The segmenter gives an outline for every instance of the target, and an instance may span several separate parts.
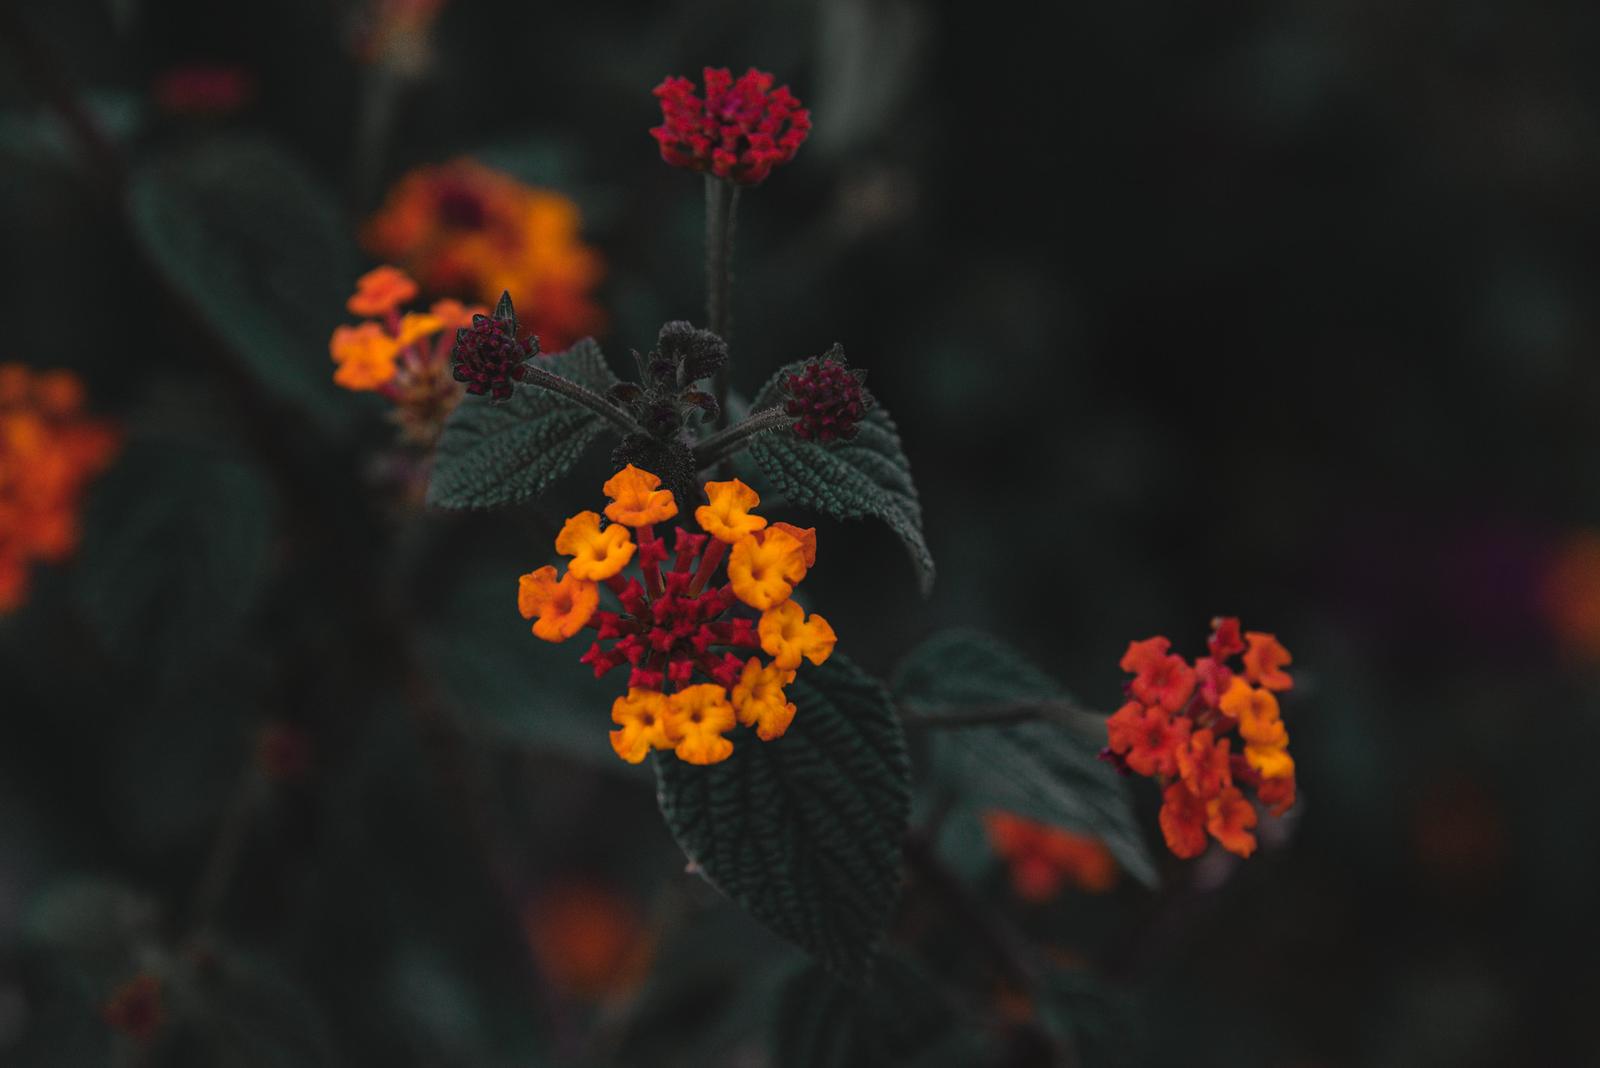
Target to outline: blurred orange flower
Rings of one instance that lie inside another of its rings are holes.
[[[525,930],[539,967],[552,986],[568,996],[593,1001],[630,991],[646,976],[654,953],[654,941],[645,929],[636,907],[608,887],[581,882],[566,882],[537,897],[524,913]]]
[[[431,293],[452,295],[493,305],[504,291],[511,293],[519,312],[546,352],[556,352],[604,327],[603,315],[591,296],[604,271],[599,254],[580,239],[580,213],[572,199],[553,191],[532,187],[465,157],[445,164],[416,168],[401,178],[363,230],[362,242],[373,254],[403,266]]]
[[[458,329],[468,326],[476,315],[487,314],[483,306],[467,306],[453,299],[436,301],[426,313],[402,311],[402,306],[418,294],[418,284],[405,272],[386,264],[364,274],[346,305],[353,314],[371,317],[357,324],[336,326],[328,347],[336,368],[333,381],[347,390],[380,392],[395,404],[390,418],[399,428],[403,442],[428,448],[436,441],[446,419],[462,397],[463,390],[452,374],[451,353]]]
[[[1116,862],[1104,844],[1096,838],[1077,834],[1001,811],[989,811],[983,817],[992,849],[1008,863],[1014,888],[1019,897],[1038,904],[1052,900],[1069,884],[1092,893],[1105,892],[1115,885],[1118,875]]]
[[[78,377],[66,371],[37,372],[15,363],[0,365],[0,614],[14,610],[25,601],[32,562],[58,562],[73,553],[79,539],[78,516],[81,495],[88,481],[108,465],[120,444],[119,436],[108,424],[81,416],[84,389]]]
[[[1600,533],[1582,532],[1571,537],[1561,546],[1544,577],[1542,598],[1545,614],[1558,639],[1574,653],[1589,659],[1600,659]]]

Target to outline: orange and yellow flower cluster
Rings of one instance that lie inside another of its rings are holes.
[[[119,436],[108,424],[83,416],[84,390],[78,377],[66,371],[35,372],[20,364],[0,364],[0,614],[14,610],[26,600],[31,563],[60,561],[72,553],[79,540],[78,515],[81,495],[89,480],[109,464],[119,445]]]
[[[984,823],[992,849],[1008,864],[1013,888],[1018,896],[1030,902],[1043,903],[1055,899],[1068,884],[1095,894],[1105,892],[1115,885],[1118,875],[1116,862],[1103,842],[1096,838],[1078,834],[1002,811],[991,811],[984,814]]]
[[[435,442],[445,420],[459,402],[463,391],[452,375],[451,352],[458,329],[470,325],[474,315],[486,314],[486,309],[450,299],[436,301],[427,313],[399,309],[418,295],[418,285],[407,273],[392,266],[380,266],[359,278],[356,291],[347,302],[348,311],[365,319],[357,324],[336,326],[330,341],[330,354],[337,365],[333,381],[349,390],[379,392],[396,404],[391,416],[407,442],[425,446]]]
[[[603,328],[603,317],[591,294],[604,273],[600,256],[580,239],[580,211],[570,198],[552,191],[531,187],[467,158],[448,163],[415,169],[402,178],[363,230],[363,244],[375,255],[406,267],[428,291],[494,304],[503,292],[510,292],[528,328],[540,338],[543,351],[556,352]]]
[[[1237,617],[1214,619],[1206,656],[1192,664],[1170,651],[1170,641],[1163,636],[1131,643],[1119,666],[1134,676],[1127,688],[1129,701],[1107,720],[1109,745],[1104,755],[1119,767],[1158,780],[1164,791],[1159,821],[1168,847],[1179,857],[1192,858],[1205,850],[1209,835],[1235,854],[1248,858],[1256,848],[1257,810],[1244,794],[1247,788],[1277,816],[1295,803],[1295,769],[1276,695],[1293,687],[1285,667],[1292,661],[1289,653],[1271,633],[1241,631]],[[1242,654],[1240,670],[1229,667],[1229,660]]]
[[[769,521],[754,513],[760,497],[738,479],[705,483],[707,502],[694,510],[701,534],[675,526],[671,547],[653,528],[679,514],[678,502],[657,476],[629,464],[603,485],[610,502],[602,515],[588,510],[569,518],[555,540],[555,551],[570,558],[564,574],[547,565],[520,577],[517,605],[537,637],[550,642],[566,641],[587,627],[598,633],[581,662],[591,665],[597,678],[626,663],[630,668],[628,691],[613,703],[611,742],[620,758],[638,764],[652,750],[672,750],[682,761],[715,764],[732,755],[733,743],[725,735],[741,723],[766,742],[783,736],[797,711],[784,692],[804,660],[819,666],[831,655],[836,639],[832,627],[819,615],[808,615],[791,596],[816,559],[816,531]],[[600,608],[600,587],[610,591],[620,610]],[[637,564],[640,578],[623,578],[629,563]]]

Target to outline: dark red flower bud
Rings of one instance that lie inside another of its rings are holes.
[[[791,160],[811,129],[810,114],[786,87],[773,88],[774,76],[752,68],[735,81],[728,69],[704,68],[705,96],[696,95],[694,82],[684,77],[669,77],[653,90],[662,107],[663,124],[650,131],[660,146],[662,158],[671,165],[710,173],[740,184],[758,184],[766,178],[774,166]]]
[[[514,321],[479,314],[474,316],[472,325],[458,330],[453,355],[453,373],[456,380],[465,383],[467,392],[480,395],[489,394],[498,400],[510,398],[515,381],[522,379],[526,373],[525,362],[539,353],[538,340],[535,336],[525,341],[517,339]]]
[[[860,422],[872,405],[872,399],[863,386],[864,371],[850,368],[844,362],[841,350],[837,346],[827,354],[807,362],[799,373],[787,375],[783,386],[789,398],[785,407],[786,413],[795,419],[792,429],[797,436],[824,444],[854,437]]]

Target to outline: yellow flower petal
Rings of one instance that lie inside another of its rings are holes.
[[[725,543],[734,544],[744,537],[764,528],[767,524],[766,519],[749,513],[760,503],[759,495],[750,487],[737,479],[724,482],[710,481],[704,485],[710,503],[696,509],[695,516],[702,529]]]
[[[548,565],[520,577],[518,599],[519,610],[525,619],[537,617],[531,631],[544,641],[561,642],[573,636],[587,624],[598,607],[598,588],[594,582],[581,579],[570,571],[557,582],[554,567]]]
[[[615,524],[601,529],[599,513],[584,510],[568,520],[557,537],[555,544],[556,552],[573,557],[568,572],[589,581],[609,579],[620,572],[633,557],[636,548],[627,527]]]
[[[794,672],[783,669],[776,664],[763,668],[758,657],[751,657],[746,663],[740,680],[730,692],[730,699],[741,724],[756,727],[758,736],[765,742],[783,736],[796,714],[796,706],[787,700],[783,687],[794,679]]]
[[[615,698],[611,718],[620,728],[610,732],[610,740],[619,757],[630,763],[640,763],[651,749],[673,749],[680,739],[677,734],[668,698],[655,690],[630,688],[626,696]]]
[[[674,749],[680,759],[690,763],[703,765],[716,763],[726,759],[734,751],[732,742],[721,736],[727,731],[733,729],[737,722],[734,710],[723,687],[710,683],[689,686],[669,697],[670,729],[680,735]]]
[[[735,595],[746,604],[758,610],[765,611],[788,600],[794,588],[804,577],[806,570],[804,547],[800,541],[782,530],[770,529],[756,535],[747,535],[736,542],[729,556],[727,574]]]
[[[671,491],[659,488],[661,480],[658,476],[629,464],[604,484],[603,490],[613,501],[605,509],[605,515],[614,522],[636,527],[662,522],[676,515],[679,509]]]
[[[797,669],[803,658],[818,666],[829,658],[837,640],[833,627],[822,617],[814,614],[807,619],[802,608],[793,601],[785,601],[764,612],[758,624],[758,633],[763,650],[773,657],[775,666],[787,670]]]

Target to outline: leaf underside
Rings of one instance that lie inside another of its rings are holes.
[[[1126,871],[1149,886],[1157,881],[1156,871],[1133,812],[1125,785],[1113,770],[1097,758],[1104,741],[1102,721],[1093,716],[1078,724],[1051,717],[1016,724],[943,727],[931,732],[933,772],[966,804],[980,808],[994,808],[1101,838]],[[1062,688],[1013,649],[985,635],[969,631],[950,631],[934,636],[913,652],[897,672],[893,689],[898,700],[947,708],[1063,698]]]

